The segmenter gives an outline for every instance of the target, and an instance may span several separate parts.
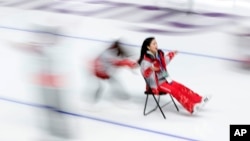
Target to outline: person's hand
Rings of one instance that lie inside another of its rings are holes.
[[[176,49],[175,51],[172,52],[176,55],[178,52]]]
[[[166,56],[170,58],[170,60],[174,58],[173,57],[179,52],[176,50],[172,51],[171,51],[166,54]]]
[[[138,65],[137,62],[131,62],[127,65],[131,68],[135,68],[139,66]]]

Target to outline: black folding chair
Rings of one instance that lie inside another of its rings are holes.
[[[149,89],[144,92],[146,95],[146,99],[144,109],[144,116],[145,116],[153,112],[159,108],[161,112],[163,117],[165,118],[163,119],[166,119],[165,115],[162,109],[164,107],[172,102],[173,102],[177,111],[179,112],[179,109],[172,96],[169,94],[161,92],[158,94],[154,94],[150,88],[148,87]],[[152,109],[148,111],[146,111],[147,106],[148,102],[148,98],[150,94],[154,99],[154,100],[156,103],[156,104],[155,108]],[[160,105],[160,100],[161,96],[166,96],[169,95],[171,99],[172,100],[162,105]],[[158,99],[156,98],[157,96],[158,98]]]

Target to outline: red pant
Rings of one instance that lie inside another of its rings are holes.
[[[193,108],[195,104],[201,102],[202,98],[202,97],[185,86],[175,81],[172,81],[171,85],[166,82],[162,83],[159,87],[159,91],[171,94],[185,109],[191,113],[193,112]]]

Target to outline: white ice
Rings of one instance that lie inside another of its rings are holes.
[[[60,45],[65,66],[69,78],[66,90],[65,112],[66,111],[74,115],[69,114],[65,115],[71,123],[71,128],[77,135],[78,140],[91,141],[111,140],[128,141],[143,141],[190,140],[213,141],[229,141],[229,124],[250,124],[249,106],[250,78],[249,72],[240,68],[238,63],[227,60],[220,59],[216,57],[238,59],[238,49],[235,45],[232,36],[222,31],[209,31],[201,33],[180,36],[158,35],[147,33],[142,33],[126,30],[126,26],[133,26],[134,24],[119,21],[59,14],[36,11],[27,11],[20,9],[0,7],[0,76],[0,141],[31,141],[38,140],[41,135],[46,134],[39,129],[43,124],[43,116],[39,115],[46,109],[37,107],[34,104],[42,104],[35,94],[28,80],[28,70],[29,65],[32,61],[32,57],[11,47],[9,41],[26,41],[28,36],[29,23],[43,23],[62,26],[65,30],[60,34],[68,36],[61,37],[62,41]],[[144,81],[140,74],[138,68],[132,72],[126,68],[120,69],[117,73],[118,79],[123,83],[124,87],[131,97],[129,101],[120,101],[111,97],[109,86],[104,92],[103,97],[98,104],[93,105],[83,98],[90,96],[94,89],[95,81],[89,74],[87,70],[87,62],[97,54],[106,48],[113,39],[121,36],[128,43],[127,47],[134,51],[134,59],[139,55],[141,42],[148,36],[155,36],[158,42],[159,47],[168,50],[179,50],[180,53],[176,56],[169,66],[169,71],[173,79],[187,86],[202,95],[212,94],[214,98],[195,116],[190,115],[180,106],[181,111],[177,112],[172,104],[164,109],[167,119],[163,119],[159,111],[157,111],[147,116],[143,116],[143,109],[145,97],[143,93],[145,86]],[[214,57],[199,56],[200,54]]]

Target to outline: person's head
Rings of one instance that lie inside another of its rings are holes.
[[[128,52],[125,48],[126,47],[122,47],[120,41],[118,40],[116,40],[111,46],[109,49],[116,50],[115,52],[117,56],[126,57],[130,56],[129,55]]]
[[[141,52],[140,57],[138,61],[138,64],[141,64],[141,62],[143,59],[143,58],[147,51],[149,51],[153,53],[154,54],[156,54],[158,49],[157,43],[155,37],[150,37],[146,38],[143,42],[143,43],[141,47]]]

